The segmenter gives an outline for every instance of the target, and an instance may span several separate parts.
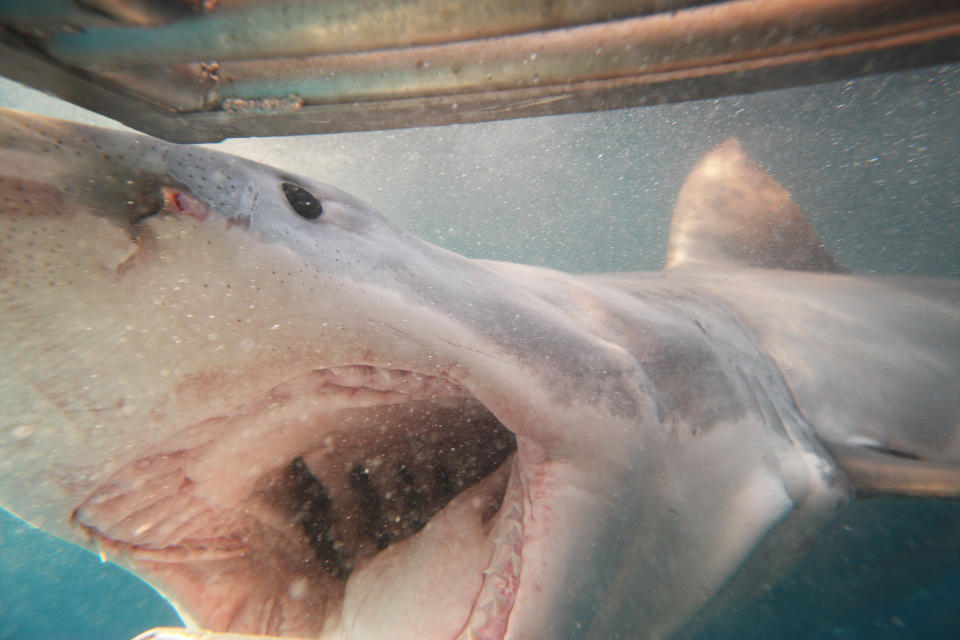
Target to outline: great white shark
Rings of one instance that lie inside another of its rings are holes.
[[[191,626],[218,633],[337,639],[503,640],[666,637],[719,603],[742,597],[789,567],[819,530],[859,496],[890,493],[928,499],[960,496],[960,281],[871,277],[846,272],[829,254],[788,193],[732,139],[702,158],[681,189],[673,216],[666,270],[647,274],[570,275],[544,268],[468,259],[414,238],[351,196],[325,184],[204,148],[176,145],[141,136],[4,110],[0,119],[0,503],[22,518],[132,570],[163,593]],[[157,630],[144,638],[191,638],[189,631]]]

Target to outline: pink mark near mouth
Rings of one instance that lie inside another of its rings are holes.
[[[209,207],[196,197],[184,191],[178,190],[168,187],[164,187],[163,192],[167,209],[175,212],[184,214],[199,221],[203,221],[208,217],[210,212]]]

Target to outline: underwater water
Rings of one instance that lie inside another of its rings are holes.
[[[217,148],[322,180],[357,195],[420,237],[467,256],[514,261],[580,272],[660,269],[663,263],[671,208],[687,172],[704,153],[730,136],[739,137],[750,154],[789,190],[840,264],[859,272],[960,278],[960,67],[949,66],[752,95],[627,110],[426,129],[304,137],[226,141]],[[701,640],[735,638],[960,638],[960,516],[955,504],[888,500],[871,503],[826,534],[799,568],[758,603],[732,611],[729,617],[690,633]],[[89,554],[0,513],[0,640],[57,639],[124,640],[147,628],[178,622],[169,606],[139,580]],[[103,120],[6,81],[0,81],[0,105],[95,122]]]

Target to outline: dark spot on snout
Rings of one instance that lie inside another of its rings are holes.
[[[283,192],[287,200],[295,212],[304,219],[311,220],[319,218],[323,213],[323,208],[322,204],[318,198],[305,189],[297,185],[284,181],[281,185]]]
[[[159,213],[163,208],[165,199],[160,180],[155,177],[141,174],[122,183],[122,196],[125,200],[129,215],[130,224],[136,224]]]
[[[158,213],[162,208],[164,200],[162,194],[158,191],[155,190],[151,191],[146,191],[135,194],[133,198],[127,201],[130,212],[130,221],[135,224]]]

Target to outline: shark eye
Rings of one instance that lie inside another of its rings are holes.
[[[280,184],[287,200],[295,212],[304,219],[311,220],[318,219],[323,213],[323,208],[322,204],[318,198],[303,188],[291,183],[285,182]]]

